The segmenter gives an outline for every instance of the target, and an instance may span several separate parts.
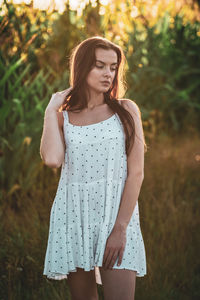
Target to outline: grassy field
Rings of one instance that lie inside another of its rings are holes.
[[[149,152],[146,155],[145,174],[145,178],[141,192],[140,201],[140,215],[147,255],[147,269],[148,275],[143,279],[138,279],[138,286],[136,291],[137,299],[197,299],[200,295],[199,283],[200,283],[199,271],[200,263],[198,252],[199,244],[199,235],[198,230],[200,222],[199,217],[200,191],[200,161],[199,136],[192,132],[185,136],[169,138],[170,137],[164,137],[150,144]]]
[[[145,158],[145,178],[143,183],[139,200],[140,217],[141,227],[145,244],[147,259],[147,275],[142,278],[137,278],[136,285],[136,299],[183,300],[198,299],[200,295],[200,261],[198,253],[199,244],[198,233],[199,223],[200,183],[200,174],[199,170],[200,164],[199,137],[197,133],[193,132],[185,136],[173,137],[160,136],[157,140],[147,142],[148,148]],[[60,171],[45,166],[40,161],[38,172],[32,187],[26,194],[19,190],[14,193],[11,203],[1,203],[1,241],[4,246],[0,248],[1,262],[1,290],[0,299],[4,300],[9,299],[52,299],[56,300],[70,299],[66,280],[60,281],[49,280],[42,276],[45,251],[48,235],[49,215],[56,189]],[[100,299],[103,299],[102,287],[98,285]]]
[[[138,17],[131,16],[133,5],[132,1],[116,1],[114,12],[108,9],[103,16],[98,10],[100,5],[93,7],[89,4],[79,18],[69,7],[62,13],[35,10],[31,5],[18,5],[4,1],[5,15],[1,9],[0,21],[1,25],[0,36],[2,43],[0,51],[0,184],[0,242],[0,300],[63,300],[70,299],[66,280],[58,281],[48,280],[43,275],[44,260],[48,236],[50,211],[55,195],[61,169],[49,169],[41,160],[39,153],[39,145],[42,132],[44,112],[52,94],[69,87],[69,69],[68,60],[75,45],[88,37],[95,35],[104,36],[121,46],[127,59],[127,93],[122,97],[134,100],[140,107],[148,151],[145,155],[145,175],[139,199],[140,219],[147,257],[147,275],[136,280],[136,300],[193,300],[200,299],[199,223],[200,199],[200,108],[199,93],[200,83],[199,79],[200,69],[200,36],[199,5],[183,1],[178,11],[172,1],[168,10],[161,8],[160,3],[164,5],[164,1],[157,1],[158,11],[156,17],[150,14],[155,12],[155,1],[134,1],[139,13]],[[118,4],[127,6],[126,13],[118,8]],[[103,299],[102,287],[98,286],[100,300]]]

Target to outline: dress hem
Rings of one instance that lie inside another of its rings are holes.
[[[67,281],[67,275],[72,272],[77,272],[77,268],[80,268],[80,267],[77,266],[75,269],[69,270],[67,274],[65,273],[53,273],[52,271],[52,274],[58,274],[53,276],[46,274],[48,273],[44,273],[42,274],[48,278],[48,279],[57,280],[62,280],[66,279]],[[90,270],[95,270],[96,283],[100,285],[102,285],[102,282],[99,268],[97,267],[102,267],[102,265],[95,265],[95,266],[90,268],[90,269],[81,268],[81,270],[82,269],[87,272],[92,271]],[[143,277],[148,274],[146,273],[148,272],[143,272],[143,273],[138,271],[137,269],[125,268],[118,266],[120,267],[115,267],[112,269],[123,269],[127,270],[136,271],[136,277]]]

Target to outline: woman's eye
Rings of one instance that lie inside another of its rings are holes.
[[[96,65],[97,68],[101,68],[102,70],[103,66],[98,66]],[[115,71],[117,69],[115,68],[113,69],[111,69],[111,71]]]

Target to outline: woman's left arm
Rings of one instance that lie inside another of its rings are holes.
[[[144,145],[145,143],[140,110],[139,109],[136,103],[128,99],[122,100],[124,107],[130,112],[134,119],[135,125],[135,141],[133,146],[127,158],[127,176],[123,192],[117,217],[112,231],[107,240],[103,260],[103,267],[106,269],[112,269],[118,256],[118,266],[121,264],[126,243],[126,229],[128,225],[134,210],[137,201],[139,196],[140,191],[144,176]]]
[[[141,114],[140,110],[136,103],[128,99],[122,100],[125,109],[127,109],[134,118],[135,126],[135,141],[130,153],[127,158],[127,177],[124,188],[122,196],[118,213],[114,227],[117,230],[124,230],[128,225],[134,210],[137,201],[139,196],[140,191],[144,177],[144,134],[142,125]]]

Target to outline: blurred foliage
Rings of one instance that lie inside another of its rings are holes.
[[[45,279],[45,285],[41,278],[48,228],[49,213],[59,178],[59,170],[49,168],[43,164],[39,155],[39,147],[42,130],[44,112],[52,93],[69,87],[69,57],[72,49],[81,41],[88,37],[95,35],[104,36],[123,47],[127,61],[127,78],[128,88],[125,97],[136,101],[141,110],[147,144],[152,145],[151,157],[147,152],[146,172],[147,176],[146,185],[141,196],[143,210],[140,215],[144,226],[144,238],[147,242],[150,279],[146,277],[136,291],[141,300],[152,291],[148,299],[194,299],[199,296],[198,283],[199,264],[195,264],[197,255],[194,248],[183,254],[177,266],[174,255],[169,256],[166,268],[160,268],[159,261],[163,261],[167,240],[162,238],[176,228],[173,239],[176,251],[181,252],[184,234],[179,236],[179,230],[190,232],[188,225],[192,222],[192,231],[196,229],[198,224],[193,219],[199,203],[199,175],[198,159],[191,161],[191,151],[187,136],[194,144],[193,154],[196,150],[200,125],[199,77],[200,69],[200,27],[198,19],[196,0],[187,11],[188,3],[177,11],[173,5],[163,12],[163,7],[159,5],[157,17],[153,17],[149,6],[131,6],[129,0],[123,6],[120,0],[103,7],[98,0],[96,6],[86,5],[81,16],[67,6],[62,15],[55,11],[50,12],[33,9],[33,5],[14,5],[4,0],[5,15],[0,9],[0,143],[0,209],[1,219],[0,234],[3,245],[0,251],[1,267],[0,299],[63,299],[66,295],[66,288],[63,282],[56,283]],[[184,141],[177,150],[174,145],[176,140]],[[152,240],[145,236],[150,227]],[[162,223],[164,219],[168,220],[170,215],[170,225]],[[167,273],[170,278],[162,286]],[[153,252],[160,257],[155,261]],[[190,272],[187,280],[186,277],[190,263]],[[160,241],[161,245],[157,253],[157,246]],[[153,206],[158,208],[154,215]],[[158,215],[164,217],[156,221]],[[186,200],[192,198],[192,203]],[[155,230],[161,224],[161,229]],[[168,215],[166,215],[166,203]]]
[[[135,25],[133,33],[129,33],[128,51],[127,56],[129,68],[128,85],[129,83],[128,97],[136,99],[136,101],[145,111],[143,117],[151,122],[152,117],[160,129],[164,129],[169,134],[173,131],[179,132],[184,130],[189,127],[191,129],[196,127],[200,130],[200,125],[199,121],[200,115],[200,102],[198,94],[200,86],[200,39],[199,35],[200,27],[198,23],[183,25],[181,17],[177,16],[173,19],[173,23],[170,22],[170,16],[166,13],[164,17],[154,26],[144,31],[139,31]],[[157,32],[158,26],[161,29]]]

